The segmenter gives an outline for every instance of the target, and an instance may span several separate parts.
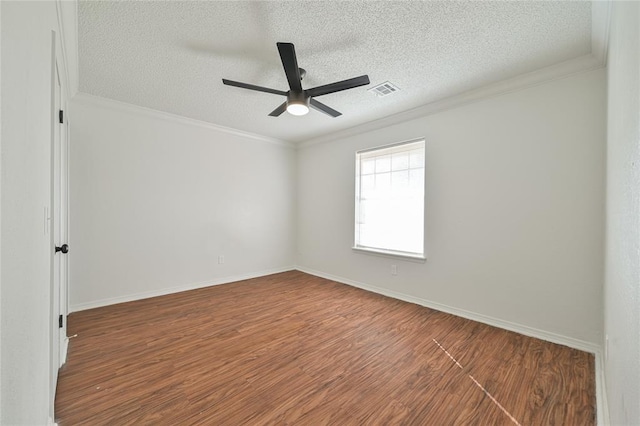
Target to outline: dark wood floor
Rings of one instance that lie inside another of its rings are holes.
[[[56,403],[56,420],[62,425],[246,425],[286,424],[305,425],[397,425],[469,425],[595,425],[594,357],[590,354],[531,338],[294,271],[256,279],[74,313],[69,318],[70,343],[68,361],[60,373]]]

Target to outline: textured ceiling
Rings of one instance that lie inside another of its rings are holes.
[[[442,2],[401,1],[381,2],[360,1],[342,2],[304,1],[228,2],[224,1],[144,2],[80,1],[78,8],[79,75],[81,92],[129,103],[287,141],[303,141],[423,105],[456,94],[590,53],[591,49],[591,2]],[[313,110],[307,116],[295,117],[285,113],[276,119],[267,115],[283,101],[283,97],[222,85],[222,77],[286,91],[288,87],[276,46],[278,41],[295,43],[299,66],[308,70],[302,86],[308,88],[365,74],[369,75],[372,85],[324,96],[318,99],[344,114],[340,117],[332,118]],[[387,80],[399,87],[400,92],[380,99],[366,89]]]

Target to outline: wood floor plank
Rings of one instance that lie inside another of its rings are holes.
[[[382,425],[395,424],[480,425],[595,424],[595,388],[593,355],[375,294],[296,271],[74,313],[69,318],[70,343],[68,361],[60,372],[56,401],[56,417],[59,425],[330,425]]]

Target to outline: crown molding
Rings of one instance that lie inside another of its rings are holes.
[[[592,2],[592,22],[591,53],[547,67],[452,96],[445,97],[425,105],[376,120],[320,136],[298,143],[297,147],[302,148],[379,129],[433,114],[495,96],[513,92],[577,74],[605,67],[607,58],[612,0],[597,0]]]
[[[194,126],[242,137],[256,140],[289,148],[296,147],[293,143],[231,128],[166,112],[110,99],[89,94],[83,92],[79,92],[72,98],[72,102],[81,105],[95,106],[129,113],[156,119],[168,121],[185,125]]]
[[[60,34],[60,40],[62,55],[65,66],[65,76],[68,98],[70,99],[78,93],[79,82],[78,39],[78,30],[77,23],[78,19],[77,10],[77,0],[56,0],[56,7],[58,26]]]
[[[610,27],[612,2],[609,0],[605,0],[601,1],[592,1],[592,55],[601,62],[603,66],[606,66]]]
[[[602,60],[590,54],[588,54],[534,71],[458,94],[440,99],[430,103],[376,120],[318,137],[299,143],[297,147],[302,148],[339,139],[344,138],[387,127],[479,101],[492,97],[521,90],[580,73],[590,71],[604,67]]]
[[[595,0],[591,2],[592,10],[591,53],[508,79],[450,96],[442,98],[421,106],[372,121],[302,141],[286,141],[165,112],[83,93],[78,91],[78,72],[69,72],[71,98],[75,102],[108,107],[184,124],[193,125],[291,148],[302,148],[384,128],[500,95],[521,90],[580,73],[606,67],[612,0]],[[59,23],[65,33],[75,34],[75,46],[77,59],[77,1],[73,0],[75,19],[64,20],[60,14],[61,4],[68,2],[61,0],[55,0],[58,5]],[[72,66],[78,67],[78,60]],[[73,20],[73,24],[68,23]]]

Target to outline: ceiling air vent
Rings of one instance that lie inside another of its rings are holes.
[[[399,91],[399,88],[388,81],[387,81],[367,90],[379,97],[383,97]]]

